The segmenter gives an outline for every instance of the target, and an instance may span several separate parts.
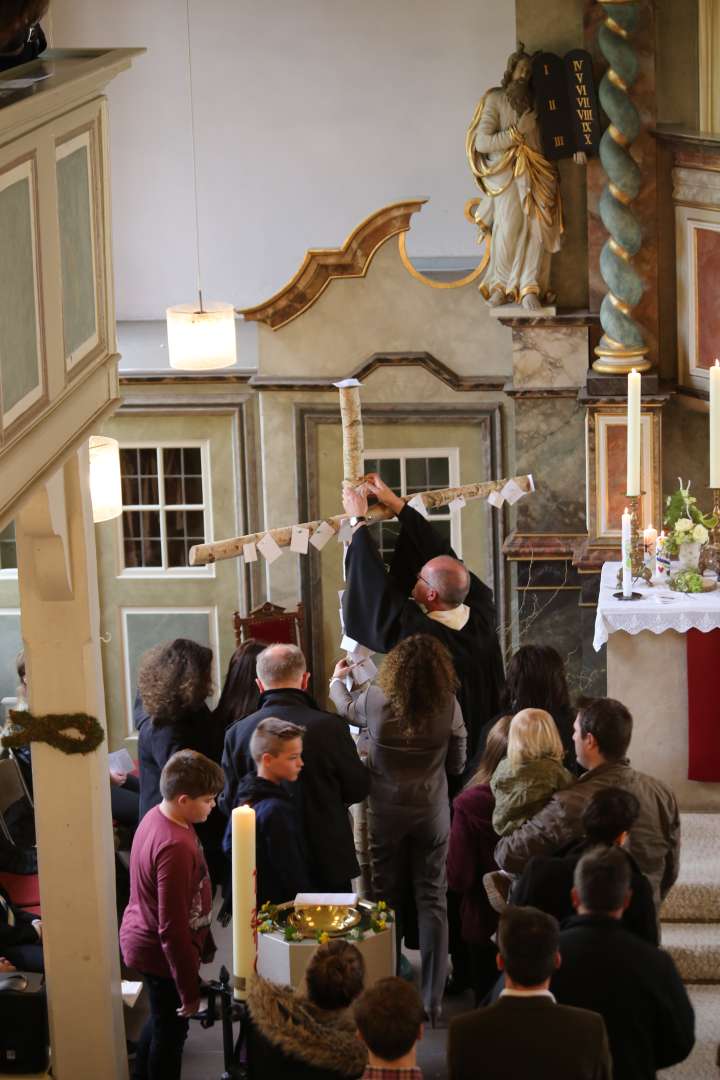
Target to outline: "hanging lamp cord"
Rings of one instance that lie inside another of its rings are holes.
[[[192,65],[191,33],[190,0],[186,0],[186,9],[189,85],[193,172],[196,255],[197,277],[197,286],[199,306],[199,311],[204,313],[201,277],[200,241],[199,209],[198,204],[198,171],[196,147],[195,115],[194,104]]]

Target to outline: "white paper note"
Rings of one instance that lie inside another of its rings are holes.
[[[134,763],[128,751],[124,748],[108,754],[108,766],[111,771],[128,774],[132,772],[134,768]]]
[[[246,563],[257,562],[257,551],[255,542],[249,542],[243,545],[243,557]]]
[[[410,500],[408,505],[420,513],[423,517],[428,518],[428,511],[421,494],[418,493]]]
[[[309,539],[309,543],[313,545],[320,552],[336,532],[327,521],[322,521],[314,533]]]
[[[308,550],[308,544],[311,532],[307,529],[299,526],[292,526],[290,550],[294,552],[302,554],[307,554]]]
[[[516,484],[514,480],[509,480],[503,488],[501,493],[509,504],[512,505],[525,495],[525,492]]]
[[[337,535],[338,542],[349,542],[352,538],[353,530],[349,520],[347,519],[342,522]]]
[[[456,511],[463,509],[466,505],[466,499],[461,495],[454,499],[448,504],[448,508],[451,512]]]
[[[272,536],[267,532],[257,544],[257,548],[270,565],[282,555],[282,550]]]
[[[488,497],[488,503],[498,509],[500,509],[504,502],[504,498],[502,492],[496,491],[492,491]]]
[[[347,653],[352,654],[354,650],[358,648],[358,642],[346,635],[344,635],[340,643],[340,650]]]
[[[321,906],[325,905],[348,906],[355,906],[358,898],[357,893],[298,893],[295,898],[294,903],[297,906]]]
[[[370,682],[374,679],[378,672],[377,667],[371,658],[367,658],[353,668],[351,674],[356,685],[360,685],[366,682]]]

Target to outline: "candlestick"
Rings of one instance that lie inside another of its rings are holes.
[[[713,488],[713,509],[712,513],[716,520],[716,525],[710,530],[708,542],[703,547],[699,562],[699,572],[712,571],[720,578],[720,488]]]
[[[640,494],[641,429],[641,374],[634,369],[628,375],[627,435],[627,487],[626,492],[628,496],[635,496]]]
[[[710,438],[709,454],[710,474],[710,488],[715,489],[720,489],[720,361],[716,358],[714,364],[709,370],[709,403],[710,411],[709,416]]]
[[[632,594],[632,531],[631,516],[626,507],[621,519],[622,523],[622,592],[624,598],[629,599]]]
[[[249,990],[249,981],[256,965],[256,864],[255,841],[255,811],[246,805],[233,809],[231,822],[232,836],[232,897],[233,919],[233,983],[234,997],[238,1000],[246,1001]]]

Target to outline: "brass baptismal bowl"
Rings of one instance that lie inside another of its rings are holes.
[[[331,936],[345,933],[359,924],[361,920],[361,913],[357,908],[346,905],[310,905],[297,907],[288,914],[287,921],[305,937],[312,938],[319,932],[327,933]]]

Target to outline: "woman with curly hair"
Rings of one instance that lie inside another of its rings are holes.
[[[214,715],[226,731],[233,723],[244,718],[258,709],[260,693],[256,678],[256,664],[258,655],[266,648],[266,644],[253,638],[249,638],[237,647],[230,660],[220,699]]]
[[[140,821],[147,811],[161,802],[160,775],[165,764],[176,751],[186,749],[196,750],[220,765],[225,730],[205,703],[212,690],[212,650],[191,640],[179,638],[153,647],[142,655],[138,675],[138,689],[148,717],[139,726],[138,750],[140,782]],[[196,828],[204,849],[213,884],[222,882],[225,870],[225,861],[221,846],[225,820],[215,807],[207,820]]]
[[[447,774],[460,775],[465,763],[467,732],[455,694],[457,679],[449,652],[436,638],[421,633],[404,639],[386,655],[377,683],[350,693],[344,683],[351,666],[343,659],[335,666],[329,693],[340,715],[366,731],[367,765],[372,779],[368,801],[368,823],[372,885],[376,899],[387,899],[401,922],[403,897],[410,881],[418,913],[423,999],[427,1014],[433,1022],[439,1017],[447,970],[448,938],[446,887],[446,860],[450,822]],[[397,936],[398,950],[403,931],[399,924]]]

